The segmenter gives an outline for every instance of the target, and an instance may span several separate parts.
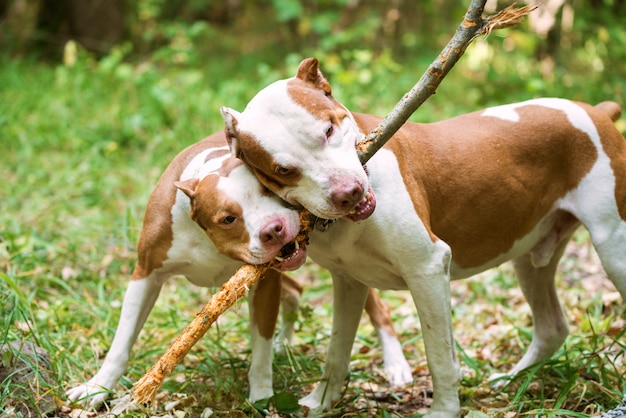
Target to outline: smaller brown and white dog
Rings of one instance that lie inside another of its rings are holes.
[[[66,394],[70,400],[96,407],[105,400],[126,370],[132,346],[152,309],[165,281],[174,276],[184,276],[195,285],[207,287],[221,286],[243,263],[262,264],[282,255],[281,259],[259,284],[250,289],[249,302],[251,329],[252,358],[249,371],[249,400],[254,401],[272,396],[272,372],[273,338],[281,299],[284,318],[280,341],[289,340],[293,333],[293,321],[286,320],[298,310],[302,288],[300,284],[279,272],[299,268],[306,261],[306,248],[292,249],[286,257],[284,247],[296,237],[300,226],[298,213],[264,187],[241,161],[231,157],[224,133],[219,132],[185,149],[171,163],[161,177],[149,200],[138,245],[138,260],[124,298],[121,315],[112,345],[100,369],[92,379],[69,390]],[[380,337],[387,376],[393,387],[411,382],[412,374],[395,334],[387,308],[372,290],[366,309]]]

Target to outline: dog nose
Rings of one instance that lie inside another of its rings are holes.
[[[285,229],[282,221],[278,219],[274,219],[266,224],[260,231],[260,238],[261,242],[266,243],[284,243],[285,239]]]
[[[350,184],[338,186],[331,193],[331,199],[334,205],[339,208],[346,211],[350,210],[360,202],[364,194],[364,187],[359,183],[355,182]]]

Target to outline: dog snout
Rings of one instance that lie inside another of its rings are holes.
[[[352,182],[348,183],[346,182],[336,186],[331,193],[331,199],[333,204],[338,208],[344,211],[348,211],[355,207],[364,197],[364,189],[363,185],[357,182]]]
[[[267,244],[281,244],[285,243],[286,237],[286,229],[284,221],[280,219],[274,219],[269,222],[261,229],[260,234],[260,239],[262,243]]]

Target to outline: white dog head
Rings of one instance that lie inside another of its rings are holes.
[[[291,204],[302,206],[318,217],[329,219],[347,217],[355,221],[367,218],[374,211],[375,199],[369,185],[367,175],[358,158],[355,145],[362,135],[349,111],[332,97],[330,86],[319,70],[317,59],[312,58],[302,61],[294,78],[275,82],[259,92],[241,113],[224,106],[221,110],[226,126],[226,133],[232,153],[246,163],[264,185]]]

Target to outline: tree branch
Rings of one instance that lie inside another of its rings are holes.
[[[484,18],[482,16],[486,0],[472,0],[464,18],[453,37],[411,90],[407,93],[403,97],[377,127],[372,130],[363,141],[356,145],[361,163],[365,164],[400,128],[417,109],[434,93],[441,82],[464,53],[473,40],[481,34],[487,36],[494,30],[515,26],[529,13],[538,6],[527,6],[515,9],[513,4],[492,17]]]

